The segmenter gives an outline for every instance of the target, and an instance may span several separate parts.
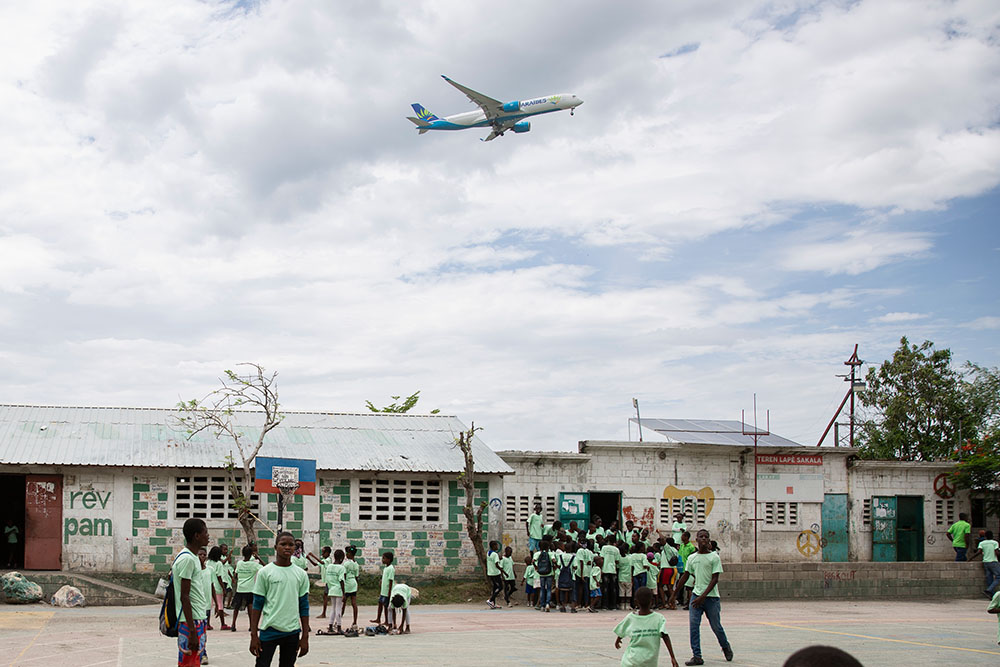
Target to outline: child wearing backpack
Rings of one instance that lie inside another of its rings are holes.
[[[211,603],[200,583],[202,576],[202,563],[196,554],[209,543],[209,533],[204,520],[192,518],[186,521],[183,528],[186,545],[177,555],[171,567],[170,582],[168,588],[172,588],[175,618],[170,618],[169,607],[165,598],[165,612],[161,619],[161,631],[171,635],[176,630],[178,650],[178,665],[192,665],[196,667],[201,666],[201,656],[205,649],[207,613]]]
[[[546,612],[550,612],[554,566],[552,553],[550,552],[551,544],[548,540],[542,540],[539,545],[539,551],[536,552],[534,558],[534,565],[540,581],[540,588],[538,602],[536,609]]]
[[[559,610],[563,613],[567,612],[566,604],[568,600],[573,603],[571,609],[572,613],[576,613],[575,603],[576,599],[574,588],[574,578],[575,556],[576,547],[573,543],[568,543],[565,550],[560,555],[560,567],[557,581],[557,585],[559,592]]]

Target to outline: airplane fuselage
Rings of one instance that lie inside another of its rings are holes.
[[[498,123],[516,122],[532,116],[566,110],[571,110],[583,103],[573,94],[559,94],[508,103],[504,107],[516,105],[517,110],[505,111],[492,120],[488,119],[482,110],[470,111],[452,115],[431,122],[426,126],[426,130],[458,130],[476,127],[488,127]]]

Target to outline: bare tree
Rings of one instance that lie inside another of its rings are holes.
[[[181,401],[178,405],[180,424],[186,428],[189,440],[199,433],[209,431],[218,439],[229,439],[234,443],[239,456],[238,463],[232,453],[225,458],[233,506],[238,511],[238,520],[249,544],[254,538],[254,524],[257,519],[251,512],[250,494],[253,484],[251,467],[269,432],[279,425],[283,418],[278,409],[278,396],[275,384],[277,372],[267,374],[264,368],[255,363],[240,363],[237,367],[248,367],[249,373],[244,376],[227,369],[220,381],[222,386],[200,400]],[[255,440],[247,437],[236,423],[236,412],[240,410],[262,410],[262,426]],[[238,475],[237,464],[242,466],[242,476]]]
[[[463,472],[459,474],[458,481],[464,491],[465,501],[463,511],[466,521],[467,534],[472,543],[484,575],[487,571],[486,554],[483,544],[482,516],[487,506],[487,501],[479,502],[478,508],[474,508],[475,492],[475,468],[472,447],[473,440],[476,430],[474,421],[468,431],[460,433],[454,442],[463,454],[465,466]]]

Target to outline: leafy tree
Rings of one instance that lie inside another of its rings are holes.
[[[974,494],[985,498],[985,510],[987,514],[995,516],[1000,515],[1000,434],[995,432],[976,442],[968,442],[961,447],[957,455],[959,460],[952,477],[956,487],[970,489]]]
[[[253,540],[256,518],[251,512],[250,494],[253,484],[251,466],[263,445],[267,434],[281,423],[284,417],[280,414],[275,383],[277,371],[268,375],[260,365],[253,363],[240,363],[251,371],[248,375],[242,376],[231,370],[225,370],[220,382],[222,386],[200,400],[181,401],[177,407],[181,414],[178,420],[187,430],[189,440],[202,431],[210,431],[218,439],[227,439],[233,441],[240,458],[238,462],[232,455],[226,457],[226,468],[229,478],[233,507],[238,511],[238,519],[248,543]],[[255,438],[249,437],[235,424],[238,409],[261,410],[262,425]]]
[[[366,406],[368,410],[372,412],[391,413],[406,413],[416,405],[419,399],[419,390],[407,397],[399,404],[401,396],[391,396],[393,403],[387,406],[378,409],[371,401],[366,401]],[[430,414],[438,414],[441,410],[435,409],[430,411]]]
[[[488,504],[482,500],[476,508],[475,503],[475,467],[472,449],[474,435],[477,430],[473,422],[468,431],[460,433],[455,440],[455,444],[463,454],[465,467],[463,471],[458,476],[458,481],[464,492],[464,499],[463,514],[466,521],[467,534],[474,548],[484,575],[487,571],[486,552],[483,543],[483,537],[482,516]]]
[[[861,423],[861,454],[864,458],[910,460],[945,460],[953,457],[958,446],[966,439],[976,440],[982,431],[998,421],[1000,379],[996,369],[989,370],[968,362],[960,371],[953,368],[951,350],[936,349],[931,341],[912,346],[904,336],[892,358],[877,368],[869,368],[866,377],[867,388],[859,395],[862,407],[872,416]]]

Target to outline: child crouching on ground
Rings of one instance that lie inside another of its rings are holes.
[[[419,597],[419,591],[405,584],[395,584],[391,592],[389,607],[389,626],[391,634],[410,634],[410,615],[409,608],[411,600]],[[396,625],[397,617],[397,611],[399,611],[398,626]]]
[[[613,629],[616,635],[615,648],[621,649],[622,639],[628,636],[629,642],[621,661],[622,667],[655,667],[658,663],[660,638],[668,649],[673,667],[678,667],[669,636],[666,632],[666,619],[660,614],[651,611],[653,592],[649,587],[641,587],[633,593],[638,610],[629,614]]]

